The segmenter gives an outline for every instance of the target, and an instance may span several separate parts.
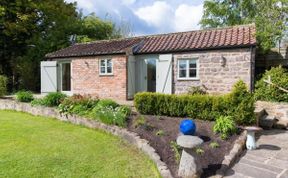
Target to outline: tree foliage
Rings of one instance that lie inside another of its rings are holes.
[[[40,76],[40,71],[39,66],[41,61],[47,53],[66,47],[70,45],[69,38],[72,34],[78,36],[79,42],[113,38],[122,36],[119,33],[118,36],[114,35],[116,30],[114,24],[110,21],[104,21],[92,14],[85,17],[76,9],[76,3],[68,3],[63,0],[1,0],[0,5],[0,46],[2,47],[0,53],[0,73],[9,77],[9,90],[25,89],[35,91],[39,90]]]
[[[242,24],[255,23],[257,30],[256,36],[262,50],[265,52],[276,45],[276,44],[284,35],[287,31],[288,5],[288,0],[208,0],[204,2],[204,13],[202,19],[200,23],[203,28],[213,28],[225,26],[230,26]]]

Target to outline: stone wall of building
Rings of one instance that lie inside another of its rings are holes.
[[[173,83],[174,88],[173,89],[176,94],[182,93],[186,93],[188,88],[191,86],[200,86],[204,88],[207,92],[212,93],[218,94],[230,92],[234,83],[241,79],[245,82],[250,90],[253,90],[254,76],[255,54],[255,49],[245,48],[241,49],[212,50],[208,51],[198,51],[186,53],[176,54],[173,55],[174,62],[173,65],[173,70],[174,74]],[[198,79],[188,80],[184,80],[178,79],[178,59],[184,59],[187,58],[198,58],[198,69],[199,75]]]
[[[126,100],[126,92],[127,94],[126,85],[127,81],[126,66],[126,60],[127,60],[125,55],[118,56],[106,57],[86,57],[73,59],[71,63],[72,65],[72,94],[89,94],[93,96],[98,96],[101,98],[110,98],[122,100]],[[112,59],[113,67],[113,75],[100,75],[99,70],[100,59],[108,59]]]

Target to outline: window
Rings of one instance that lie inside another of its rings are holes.
[[[71,91],[71,64],[69,63],[62,63],[61,66],[61,86],[62,86],[61,90],[64,91]]]
[[[109,75],[113,74],[113,70],[112,61],[111,59],[101,59],[100,62],[100,75]]]
[[[178,62],[178,78],[181,79],[197,79],[198,77],[198,73],[197,69],[198,65],[198,60],[196,59],[179,59]]]

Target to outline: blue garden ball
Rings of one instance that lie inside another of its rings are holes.
[[[181,121],[179,129],[181,130],[179,131],[185,135],[194,135],[194,134],[196,130],[196,125],[193,120],[186,119]]]

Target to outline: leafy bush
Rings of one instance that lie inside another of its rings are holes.
[[[115,109],[115,108],[119,106],[119,104],[114,101],[110,99],[103,99],[102,101],[101,99],[97,105],[98,108],[102,108],[105,107],[103,108],[107,107],[111,107]]]
[[[106,124],[113,125],[117,125],[123,127],[126,125],[126,119],[128,115],[122,110],[120,110],[120,107],[114,108],[111,106],[107,106],[105,107],[101,107],[101,110],[100,107],[95,107],[92,111],[92,112],[90,116],[94,119],[99,120],[104,123]]]
[[[31,103],[33,105],[41,105],[51,107],[58,106],[67,96],[65,94],[58,92],[53,92],[48,94],[44,97],[45,98],[33,100]]]
[[[269,70],[266,71],[260,80],[256,82],[255,89],[256,87],[255,93],[255,97],[257,100],[272,101],[280,102],[285,101],[283,102],[288,102],[288,93],[281,90],[277,87],[281,87],[288,90],[288,71],[281,66],[277,67],[274,67]],[[272,83],[277,85],[278,86],[268,84],[263,80],[268,80],[269,76],[271,77],[271,81]]]
[[[47,106],[51,107],[55,106],[58,106],[61,102],[62,101],[67,97],[65,94],[58,92],[54,92],[47,94],[43,99],[46,107]]]
[[[44,100],[42,99],[37,98],[31,101],[31,103],[32,106],[42,106],[40,105],[45,106]]]
[[[213,127],[213,131],[216,133],[220,133],[222,139],[226,139],[233,134],[236,133],[237,130],[235,122],[233,121],[231,117],[227,116],[220,116],[220,117],[216,119],[216,122],[214,126]]]
[[[255,105],[255,100],[253,94],[249,92],[248,91],[246,84],[241,80],[240,79],[233,87],[232,92],[228,95],[229,105],[229,109],[227,115],[231,115],[233,119],[236,123],[242,123],[248,125],[255,123],[255,116],[254,112],[255,108],[254,103]]]
[[[31,102],[33,99],[34,101],[34,99],[33,95],[31,91],[18,91],[16,94],[16,100],[22,102]]]
[[[207,120],[213,121],[220,116],[224,115],[225,116],[229,115],[239,124],[245,124],[243,125],[251,124],[255,122],[254,110],[254,102],[253,95],[249,93],[245,84],[243,81],[238,81],[235,85],[232,92],[229,94],[221,96],[201,95],[197,94],[193,95],[174,95],[155,93],[151,93],[145,92],[136,94],[134,99],[134,103],[137,110],[142,114],[159,115],[163,115],[179,117],[189,117],[198,119]]]
[[[76,114],[82,116],[89,114],[89,113],[97,104],[99,100],[98,98],[93,98],[88,95],[83,95],[85,96],[79,95],[74,95],[71,97],[65,98],[58,107],[58,110],[62,113],[66,115],[69,114]]]
[[[193,86],[189,87],[189,89],[187,91],[188,94],[193,94],[191,95],[198,94],[202,94],[203,95],[208,93],[204,90],[204,89],[199,86]]]
[[[4,96],[6,94],[7,90],[7,81],[8,81],[7,77],[6,77],[2,75],[0,75],[0,97]]]

